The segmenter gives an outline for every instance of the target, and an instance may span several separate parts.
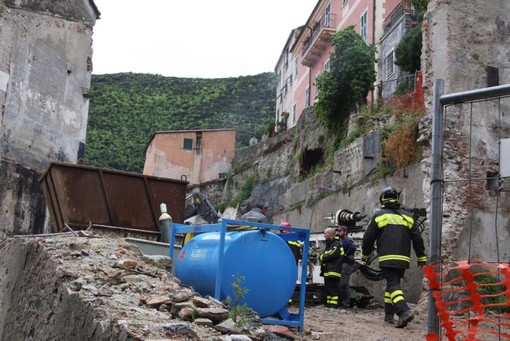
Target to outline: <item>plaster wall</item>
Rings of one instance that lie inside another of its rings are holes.
[[[229,171],[235,154],[235,141],[236,135],[235,130],[225,129],[219,129],[215,130],[185,131],[172,131],[156,133],[150,142],[147,148],[143,174],[178,179],[184,176],[190,182],[190,186],[219,179],[220,175]],[[193,141],[192,149],[188,150],[183,148],[185,138]],[[196,145],[199,140],[200,146]]]
[[[88,92],[92,69],[92,28],[99,13],[91,0],[76,0],[63,2],[45,1],[9,1],[0,2],[0,102],[1,106],[0,131],[0,162],[5,172],[0,173],[0,183],[7,185],[0,188],[0,205],[3,215],[1,219],[0,234],[10,234],[14,231],[21,233],[31,232],[42,228],[40,222],[45,220],[45,214],[39,210],[44,201],[36,180],[24,184],[23,179],[37,179],[51,161],[76,162],[83,152],[88,114]]]

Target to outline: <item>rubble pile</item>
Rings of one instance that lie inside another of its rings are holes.
[[[210,340],[277,340],[282,339],[268,329],[264,329],[257,318],[244,327],[229,318],[229,311],[225,305],[211,297],[202,297],[190,287],[183,285],[169,272],[171,264],[167,256],[144,256],[136,246],[129,244],[120,238],[87,236],[79,237],[73,234],[62,234],[40,237],[20,237],[0,241],[0,340]]]

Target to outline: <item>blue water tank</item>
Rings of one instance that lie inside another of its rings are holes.
[[[214,296],[215,292],[216,275],[218,267],[222,265],[220,300],[230,297],[234,302],[236,298],[233,286],[235,276],[241,276],[245,279],[238,285],[247,291],[243,299],[239,304],[245,303],[261,317],[267,317],[275,314],[287,304],[294,291],[297,278],[297,270],[294,257],[287,243],[275,234],[267,231],[252,230],[239,232],[227,232],[225,236],[224,253],[222,264],[218,263],[220,232],[211,232],[199,234],[184,245],[176,260],[175,267],[175,275],[185,284],[193,287],[199,294]]]

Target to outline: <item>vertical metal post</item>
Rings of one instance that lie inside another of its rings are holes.
[[[442,189],[443,173],[442,164],[444,137],[443,132],[443,107],[440,99],[444,92],[444,81],[440,79],[434,81],[433,104],[432,138],[431,173],[430,215],[430,233],[429,237],[430,255],[429,265],[439,264],[441,260],[442,210]],[[439,335],[439,320],[435,305],[435,301],[430,290],[428,300],[428,332]]]
[[[225,219],[221,223],[220,238],[218,248],[218,267],[216,272],[215,289],[215,293],[214,298],[220,301],[221,297],[221,292],[223,272],[223,261],[225,249],[225,239],[227,228]]]

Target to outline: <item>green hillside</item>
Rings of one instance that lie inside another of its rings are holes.
[[[275,105],[275,75],[270,73],[234,78],[210,79],[165,77],[159,75],[145,74],[122,73],[118,74],[92,75],[90,101],[85,153],[86,165],[142,173],[145,156],[145,148],[151,137],[156,131],[214,128],[235,128],[237,132],[237,148],[248,146],[249,139],[255,135],[259,140],[274,119]]]

